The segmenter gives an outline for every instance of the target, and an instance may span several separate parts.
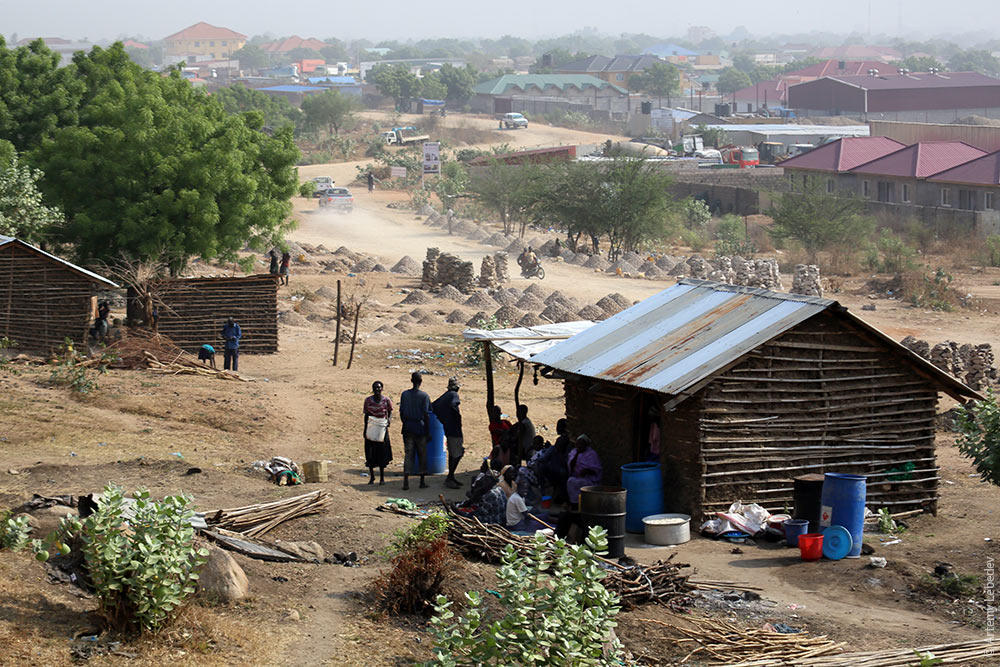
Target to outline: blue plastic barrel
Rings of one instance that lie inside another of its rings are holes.
[[[440,474],[445,472],[447,468],[447,461],[446,444],[443,426],[432,412],[429,416],[429,433],[427,445],[427,474]],[[419,456],[414,454],[415,474],[419,474],[421,467]]]
[[[808,520],[792,519],[788,519],[783,524],[786,540],[786,545],[794,548],[798,548],[798,537],[809,532],[809,526],[810,522]]]
[[[639,462],[626,464],[621,467],[622,475],[622,486],[626,491],[626,516],[625,527],[628,532],[637,533],[644,533],[645,529],[643,521],[644,517],[663,513],[663,494],[660,464],[653,462]]]
[[[838,473],[825,473],[821,499],[821,509],[820,526],[825,527],[833,525],[842,526],[850,532],[852,540],[852,546],[847,558],[859,558],[861,553],[866,492],[866,477],[858,475]]]

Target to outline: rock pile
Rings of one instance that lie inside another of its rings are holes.
[[[471,293],[475,286],[475,281],[472,263],[461,260],[457,257],[448,253],[441,253],[438,248],[428,248],[426,258],[423,263],[421,285],[424,289],[431,290],[438,289],[445,285],[451,285],[461,293]]]
[[[468,314],[460,309],[455,309],[446,317],[445,322],[453,324],[463,324],[467,323],[468,319]]]
[[[510,282],[510,275],[508,263],[508,254],[504,252],[498,252],[494,254],[494,270],[497,283],[501,285]]]
[[[460,302],[465,301],[465,296],[457,289],[451,285],[446,285],[441,288],[437,294],[437,298]]]
[[[425,304],[431,302],[431,297],[425,292],[421,290],[413,290],[400,303],[408,305],[412,304],[416,305],[419,304]]]
[[[495,308],[499,303],[484,292],[478,291],[472,294],[464,303],[464,305],[482,310]]]
[[[511,306],[503,305],[494,313],[494,317],[498,323],[503,327],[510,327],[523,317],[522,312]]]
[[[421,274],[421,266],[408,255],[403,257],[389,270],[393,273],[411,276],[416,276]]]
[[[433,248],[427,248],[426,254],[426,258],[423,262],[422,267],[422,273],[421,286],[425,289],[432,289],[438,284],[437,271],[437,260],[440,255],[440,249],[431,247]]]
[[[500,286],[496,280],[495,267],[492,255],[487,255],[482,258],[479,279],[479,286],[485,288],[494,288]]]
[[[467,326],[474,327],[478,327],[482,325],[482,323],[488,320],[489,316],[486,312],[482,311],[478,311],[466,322]]]
[[[544,322],[539,316],[534,313],[528,312],[517,322],[518,326],[527,327],[534,327],[543,324]]]
[[[823,294],[820,279],[820,274],[819,267],[816,265],[797,264],[795,269],[791,291],[791,293],[810,296],[822,297]]]
[[[594,321],[603,320],[608,316],[603,309],[595,305],[586,305],[578,313],[578,315],[581,319]]]
[[[1000,374],[995,365],[995,357],[991,344],[985,343],[976,345],[968,344],[959,345],[953,341],[947,341],[931,346],[928,342],[908,335],[900,342],[903,346],[929,361],[939,368],[961,380],[970,387],[978,391],[997,384]]]

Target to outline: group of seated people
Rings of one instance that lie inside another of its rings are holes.
[[[493,452],[484,462],[468,493],[468,499],[459,507],[484,523],[500,524],[515,532],[533,532],[547,527],[548,514],[542,511],[543,492],[549,491],[553,504],[576,506],[582,487],[600,484],[602,476],[601,462],[588,436],[583,433],[571,441],[565,418],[557,422],[557,439],[553,444],[536,435],[526,449],[518,446],[517,437],[518,428],[496,429]]]

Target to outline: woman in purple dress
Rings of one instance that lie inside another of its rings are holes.
[[[384,469],[392,459],[392,452],[390,442],[388,425],[390,420],[393,408],[391,400],[382,394],[383,388],[383,382],[375,381],[372,385],[372,395],[364,399],[364,446],[366,465],[369,469],[369,484],[374,484],[374,469],[379,468],[380,485],[384,484]],[[370,418],[385,420],[385,429],[376,429],[382,432],[382,440],[378,441],[369,439],[369,422]]]
[[[592,445],[590,438],[583,433],[575,440],[575,448],[568,454],[568,467],[569,475],[566,486],[570,504],[577,504],[581,487],[600,484],[602,477],[602,468],[600,460]]]

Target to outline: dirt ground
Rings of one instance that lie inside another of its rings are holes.
[[[488,449],[483,372],[465,365],[460,325],[442,321],[453,309],[476,310],[441,298],[419,306],[400,304],[419,279],[392,273],[324,271],[321,263],[342,245],[390,267],[406,254],[419,263],[429,245],[475,262],[496,249],[426,225],[413,212],[387,207],[400,193],[357,191],[355,212],[347,215],[319,213],[313,199],[295,199],[299,227],[290,238],[307,249],[309,263],[294,263],[291,284],[279,291],[279,311],[302,316],[280,328],[280,351],[273,355],[241,357],[240,371],[258,380],[250,383],[115,370],[98,378],[99,390],[83,398],[51,384],[47,367],[15,364],[16,373],[0,371],[0,507],[15,507],[32,495],[90,494],[109,482],[158,494],[191,493],[200,511],[263,502],[321,487],[336,499],[330,512],[285,523],[268,536],[278,540],[315,540],[329,552],[357,552],[361,566],[271,564],[236,556],[250,578],[251,598],[230,607],[193,605],[171,633],[122,650],[133,655],[94,656],[94,664],[405,664],[430,657],[430,640],[423,618],[381,618],[372,610],[368,587],[384,564],[379,555],[394,530],[411,525],[413,520],[374,509],[388,497],[407,497],[419,503],[464,498],[464,490],[446,490],[437,476],[426,490],[401,491],[402,443],[396,442],[385,486],[371,485],[363,466],[361,405],[373,380],[380,379],[395,402],[413,370],[428,370],[424,386],[434,399],[452,374],[461,380],[467,451],[459,476],[466,486]],[[947,433],[939,433],[941,479],[939,513],[911,518],[899,544],[883,545],[876,534],[867,539],[890,564],[884,571],[867,568],[867,559],[805,564],[790,549],[766,543],[739,547],[698,537],[677,548],[647,548],[631,537],[628,554],[643,562],[665,557],[673,551],[702,579],[736,581],[760,588],[763,601],[751,605],[706,598],[697,610],[756,625],[779,621],[848,642],[857,650],[940,643],[984,637],[983,590],[955,599],[927,588],[928,574],[941,562],[961,573],[983,576],[988,558],[997,558],[999,490],[979,482]],[[48,582],[44,568],[25,555],[2,554],[0,564],[0,662],[39,665],[69,664],[74,634],[92,628],[94,601],[67,585]],[[1000,316],[967,310],[945,313],[920,310],[889,299],[871,299],[862,286],[866,276],[846,281],[836,298],[855,311],[868,302],[878,306],[864,318],[898,339],[910,334],[929,340],[996,344]],[[553,261],[542,285],[590,304],[613,291],[639,301],[673,282],[624,279]],[[623,614],[619,636],[645,662],[671,662],[674,648],[670,636],[640,619],[670,619],[665,609],[646,607]],[[339,279],[346,294],[366,297],[352,368],[346,369],[348,346],[341,344],[339,366],[333,367],[334,333],[332,300],[315,294],[321,287],[334,288]],[[273,456],[330,460],[330,481],[299,488],[279,488],[251,469],[251,462]],[[526,378],[521,393],[541,434],[550,438],[563,411],[561,383]],[[504,132],[504,140],[526,146],[602,142],[604,136],[534,125],[527,130]],[[453,598],[468,588],[491,588],[492,568],[463,562],[447,586]],[[503,362],[497,370],[498,403],[512,412],[515,366]],[[302,167],[300,176],[330,175],[340,183],[353,180],[354,163]],[[991,270],[955,275],[962,289],[988,291],[1000,272]],[[408,316],[410,333],[382,336],[371,332]],[[489,124],[489,120],[452,117],[444,122]],[[530,283],[515,276],[511,285],[524,289]],[[199,274],[221,270],[196,263]]]

